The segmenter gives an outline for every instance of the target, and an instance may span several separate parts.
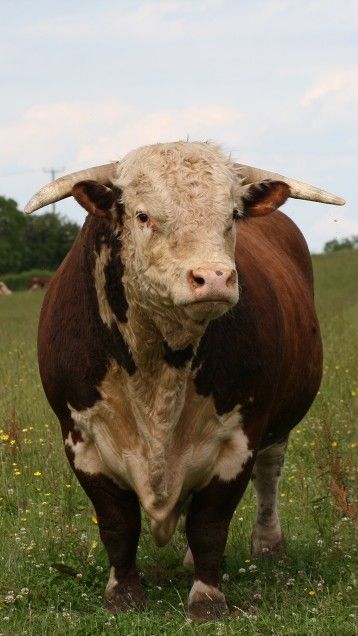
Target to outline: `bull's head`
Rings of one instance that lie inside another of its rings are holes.
[[[171,320],[183,322],[194,331],[209,320],[220,316],[238,301],[238,284],[234,256],[236,234],[235,225],[242,217],[265,215],[281,206],[289,196],[329,203],[344,204],[343,200],[317,189],[281,176],[234,163],[213,144],[178,142],[144,147],[132,152],[120,162],[94,168],[63,177],[45,187],[31,199],[24,211],[29,213],[52,202],[72,195],[92,215],[106,219],[113,231],[122,237],[121,257],[124,265],[124,282],[127,293],[145,309],[162,318],[169,313]]]

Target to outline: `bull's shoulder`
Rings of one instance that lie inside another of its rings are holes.
[[[69,401],[75,408],[83,409],[91,406],[99,397],[97,387],[103,379],[110,363],[114,360],[130,374],[134,373],[135,365],[129,349],[120,332],[116,320],[105,322],[100,310],[96,289],[95,274],[96,259],[100,257],[100,247],[105,237],[99,223],[97,232],[93,232],[92,223],[85,224],[75,243],[51,281],[45,298],[40,317],[38,335],[38,349],[40,373],[48,399],[55,410],[61,410]],[[104,279],[103,284],[108,286],[108,295],[111,299],[112,290],[111,283],[114,276],[112,269],[118,265],[112,259],[110,265],[103,275]]]
[[[272,272],[271,280],[274,286],[279,279],[281,271],[291,271],[293,278],[298,273],[303,277],[307,284],[307,289],[313,290],[313,279],[311,259],[306,241],[300,230],[292,220],[287,215],[280,211],[276,211],[267,216],[249,218],[242,223],[238,223],[236,258],[238,268],[248,272],[248,276],[261,271]]]
[[[195,380],[198,393],[213,397],[218,413],[228,412],[236,404],[240,404],[244,413],[266,413],[269,423],[271,418],[286,422],[286,416],[291,426],[301,418],[316,391],[320,380],[322,351],[318,323],[314,306],[311,261],[307,246],[299,230],[291,220],[279,211],[266,218],[239,223],[236,257],[240,292],[238,303],[230,312],[210,323],[201,341],[193,365],[197,370]],[[290,395],[298,395],[297,402],[290,412],[285,400]]]

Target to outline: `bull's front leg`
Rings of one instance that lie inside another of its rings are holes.
[[[251,474],[253,460],[249,460],[239,475],[234,479],[228,482],[222,481],[216,477],[202,490],[194,494],[186,522],[186,531],[189,545],[194,563],[194,581],[189,595],[188,604],[189,617],[196,622],[208,621],[222,617],[227,611],[226,599],[219,586],[220,568],[227,539],[229,525],[235,509],[245,490]]]
[[[84,441],[80,441],[76,444],[75,451],[67,445],[65,447],[71,466],[84,490],[93,503],[96,513],[100,536],[108,555],[110,566],[110,574],[104,595],[105,606],[111,611],[126,611],[131,608],[142,609],[144,605],[144,595],[136,565],[136,555],[141,527],[141,521],[140,508],[137,496],[134,492],[120,488],[110,479],[106,475],[96,472],[91,474],[85,470],[86,460],[86,454],[96,468],[100,468],[100,459],[95,448],[91,444],[91,449]],[[76,467],[76,452],[82,452],[81,461],[81,470]],[[83,443],[87,449],[80,447]],[[94,463],[94,454],[97,455]]]

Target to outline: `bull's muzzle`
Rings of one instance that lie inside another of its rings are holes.
[[[224,267],[217,266],[213,268],[199,267],[190,271],[188,275],[188,283],[192,300],[186,305],[185,310],[188,315],[195,320],[213,319],[223,314],[238,301],[238,289],[237,274],[236,270]]]
[[[237,287],[237,277],[236,270],[225,268],[208,269],[200,267],[190,271],[188,277],[189,286],[190,286],[194,301],[216,301],[231,302],[232,296],[236,293]]]

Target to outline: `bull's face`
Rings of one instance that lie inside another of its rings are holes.
[[[280,205],[287,198],[289,190],[285,184],[274,182],[242,188],[233,164],[215,147],[203,144],[183,144],[183,147],[151,146],[129,155],[123,164],[117,185],[111,188],[91,182],[81,182],[74,187],[73,195],[91,213],[108,219],[115,233],[119,231],[121,238],[121,257],[124,267],[123,280],[129,302],[134,299],[145,311],[183,323],[194,329],[223,314],[237,303],[239,295],[238,281],[234,257],[237,224],[243,215],[249,213],[264,214]]]
[[[179,154],[178,149],[152,152],[149,163],[140,167],[140,173],[133,177],[132,169],[126,170],[130,177],[123,185],[123,201],[125,209],[123,256],[125,263],[127,281],[135,282],[136,288],[153,308],[161,312],[169,307],[197,322],[218,317],[238,301],[238,284],[234,258],[235,238],[235,219],[238,215],[236,178],[228,160],[215,151],[213,165],[209,163],[207,155],[194,154],[192,150],[186,157],[182,147]]]

